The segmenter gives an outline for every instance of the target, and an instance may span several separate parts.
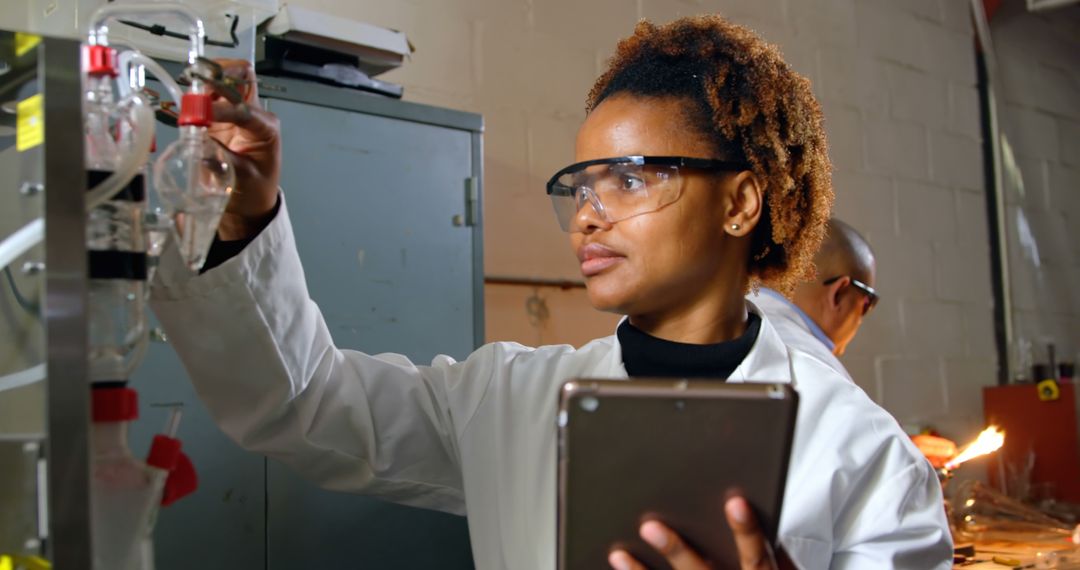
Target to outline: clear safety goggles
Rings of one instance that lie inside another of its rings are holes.
[[[684,187],[679,171],[687,169],[711,171],[738,171],[750,168],[745,162],[670,156],[625,156],[581,162],[571,165],[557,172],[547,183],[547,193],[551,199],[562,230],[568,232],[582,231],[578,215],[583,207],[590,206],[605,221],[612,223],[655,211],[679,199]]]

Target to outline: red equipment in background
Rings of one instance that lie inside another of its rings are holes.
[[[988,463],[989,479],[992,485],[1002,488],[1000,462],[1020,468],[1027,463],[1029,452],[1034,452],[1035,458],[1030,481],[1033,486],[1045,485],[1051,496],[1059,501],[1080,504],[1080,424],[1078,420],[1080,401],[1076,383],[1060,383],[1058,398],[1051,400],[1040,399],[1036,385],[1030,384],[985,387],[983,391],[984,415],[987,423],[999,425],[1008,435],[1003,447],[997,454],[997,460]]]

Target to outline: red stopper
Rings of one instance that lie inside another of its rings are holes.
[[[149,466],[168,471],[172,471],[176,466],[178,459],[181,454],[181,442],[177,439],[158,434],[154,436],[146,462]]]
[[[116,54],[115,50],[107,46],[99,45],[84,46],[84,54],[87,74],[91,76],[105,76],[116,77],[118,73],[116,63]]]
[[[194,492],[198,485],[198,477],[190,458],[181,451],[182,444],[178,439],[159,434],[154,437],[146,462],[148,465],[168,472],[161,497],[161,505],[166,506]]]
[[[161,501],[161,506],[167,506],[180,499],[194,492],[198,486],[198,477],[190,458],[185,454],[180,452],[177,457],[176,466],[170,471],[166,480]]]
[[[129,388],[92,388],[92,421],[97,422],[117,422],[134,420],[138,418],[138,400],[137,393]]]
[[[180,115],[178,121],[178,125],[183,126],[189,125],[196,126],[209,126],[213,120],[212,100],[209,94],[205,94],[187,93],[182,96],[181,109]]]

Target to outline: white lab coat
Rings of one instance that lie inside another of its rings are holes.
[[[191,275],[173,251],[166,253],[153,294],[153,306],[190,375],[198,393],[223,431],[240,445],[285,463],[327,489],[369,494],[400,503],[467,515],[477,569],[554,569],[556,551],[556,406],[558,389],[564,380],[579,376],[626,378],[616,337],[598,339],[578,349],[568,346],[527,347],[506,341],[484,345],[461,363],[442,355],[423,367],[395,354],[371,355],[335,347],[318,307],[310,299],[284,204],[278,216],[241,254],[202,276]],[[792,381],[801,398],[780,530],[782,544],[801,568],[949,568],[952,554],[940,488],[934,473],[893,420],[858,389],[812,355],[785,347],[767,319],[763,319],[759,337],[729,381]]]
[[[799,308],[788,302],[783,301],[763,292],[752,293],[746,297],[766,316],[784,343],[790,347],[810,354],[833,368],[845,377],[851,380],[850,374],[839,360],[825,344],[815,337],[810,328],[799,313]]]

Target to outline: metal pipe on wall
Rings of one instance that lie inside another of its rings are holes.
[[[1012,363],[1010,348],[1013,344],[1014,331],[1007,243],[1007,234],[1000,126],[1000,121],[995,93],[997,64],[983,0],[971,0],[972,13],[978,44],[982,49],[980,60],[980,98],[985,150],[984,154],[987,164],[987,207],[991,244],[991,274],[994,296],[995,342],[998,354],[998,385],[1008,384]]]
[[[576,289],[585,289],[586,285],[583,281],[579,281],[564,279],[538,278],[488,275],[484,279],[484,284],[489,285],[524,286],[535,287],[555,287],[563,290]]]

